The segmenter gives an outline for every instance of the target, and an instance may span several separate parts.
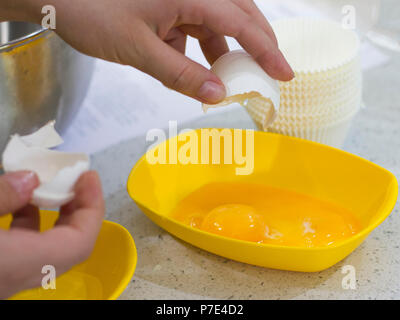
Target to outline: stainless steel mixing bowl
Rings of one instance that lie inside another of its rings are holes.
[[[62,40],[53,31],[43,29],[37,25],[20,22],[2,22],[0,26],[0,152],[4,149],[10,135],[16,133],[26,134],[31,133],[51,120],[56,119],[56,127],[59,132],[64,132],[78,111],[88,89],[92,74],[95,60],[76,51]]]

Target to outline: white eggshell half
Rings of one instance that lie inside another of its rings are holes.
[[[219,58],[211,67],[211,71],[219,77],[225,86],[226,90],[226,98],[220,103],[212,105],[203,104],[203,109],[205,113],[208,108],[213,108],[227,105],[236,102],[240,103],[241,105],[246,106],[249,100],[255,98],[260,98],[265,99],[266,114],[272,114],[269,118],[265,120],[264,127],[269,125],[276,117],[279,110],[280,100],[280,90],[278,81],[271,78],[248,53],[242,50],[236,50],[227,53]],[[270,109],[271,104],[273,108],[272,113]]]
[[[49,146],[53,147],[58,145],[62,140],[55,130],[53,121],[29,136],[22,136],[16,135],[12,136],[3,153],[2,159],[4,171],[9,172],[24,170],[32,171],[36,173],[40,181],[40,185],[34,190],[31,203],[42,208],[55,208],[64,205],[73,199],[74,195],[73,189],[76,182],[82,174],[89,169],[90,163],[88,155],[81,153],[66,153],[48,149]]]

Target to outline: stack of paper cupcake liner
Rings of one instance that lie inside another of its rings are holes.
[[[289,82],[280,82],[280,103],[279,114],[267,131],[303,138],[337,147],[341,147],[345,139],[352,120],[359,110],[361,105],[362,85],[362,77],[359,56],[359,40],[356,34],[351,30],[343,29],[341,25],[331,21],[299,18],[282,20],[274,23],[273,28],[277,36],[280,48],[295,72],[295,78]],[[262,106],[259,99],[251,99],[245,107],[257,125],[262,115]]]

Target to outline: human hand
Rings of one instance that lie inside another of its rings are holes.
[[[60,215],[54,227],[46,232],[39,233],[39,209],[29,204],[33,190],[37,187],[39,182],[36,176],[30,172],[19,172],[6,174],[0,177],[0,216],[13,211],[13,220],[9,231],[0,230],[0,298],[6,298],[22,290],[40,286],[43,277],[42,269],[45,264],[54,266],[58,277],[75,265],[87,259],[93,249],[99,231],[101,227],[104,214],[104,204],[100,181],[96,172],[91,171],[83,174],[75,185],[75,197],[71,202],[60,209]]]
[[[39,14],[42,6],[50,4],[56,7],[56,32],[72,46],[86,54],[119,63],[132,66],[154,77],[170,88],[206,103],[217,103],[225,97],[225,89],[220,79],[206,68],[184,56],[187,35],[197,38],[204,54],[210,64],[229,50],[224,35],[236,38],[243,48],[252,55],[259,64],[271,77],[285,81],[293,78],[293,72],[278,48],[277,41],[269,24],[252,0],[95,0],[72,0],[68,1],[52,0],[24,0],[31,3],[35,9],[28,12],[36,12],[35,20],[39,24],[43,16]]]

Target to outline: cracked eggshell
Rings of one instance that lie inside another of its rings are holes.
[[[33,147],[52,148],[61,145],[64,141],[57,132],[54,127],[55,125],[55,121],[51,121],[39,129],[35,132],[29,135],[22,136],[20,137],[27,146]]]
[[[74,195],[73,189],[76,182],[82,174],[89,169],[90,163],[88,155],[81,153],[67,153],[47,149],[56,146],[62,143],[63,141],[54,128],[54,122],[51,122],[33,134],[25,136],[16,135],[12,136],[4,151],[2,160],[5,173],[23,170],[27,170],[35,172],[39,178],[40,184],[34,191],[32,196],[31,203],[42,208],[55,208],[64,205],[73,199]]]
[[[219,58],[211,67],[211,71],[219,77],[225,86],[226,90],[226,98],[220,103],[213,105],[203,104],[203,109],[205,113],[208,109],[227,105],[236,102],[240,103],[243,106],[245,106],[250,115],[261,112],[264,116],[253,120],[257,121],[262,121],[261,126],[265,129],[274,121],[279,110],[280,100],[280,93],[279,82],[271,78],[248,53],[243,50],[236,50],[227,53]],[[252,104],[248,103],[253,99],[258,99],[257,110],[252,111]]]

